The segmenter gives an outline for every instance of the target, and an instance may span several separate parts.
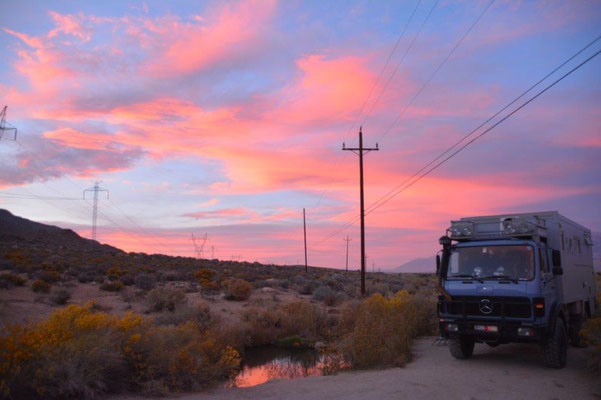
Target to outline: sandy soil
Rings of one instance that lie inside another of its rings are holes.
[[[249,388],[220,388],[204,393],[170,397],[179,400],[202,400],[285,399],[289,400],[306,399],[340,399],[348,400],[371,399],[443,399],[447,400],[498,399],[601,399],[601,382],[586,370],[587,350],[570,348],[567,367],[559,371],[544,367],[537,346],[514,344],[491,348],[483,344],[477,344],[473,358],[465,361],[452,359],[446,346],[432,345],[434,338],[425,338],[418,341],[414,347],[415,360],[402,369],[397,368],[378,371],[348,372],[333,376],[312,377],[293,380],[277,380]],[[118,399],[137,399],[140,397],[118,397]]]

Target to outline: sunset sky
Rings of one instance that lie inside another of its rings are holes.
[[[303,264],[302,208],[307,208],[309,265],[344,268],[346,234],[351,237],[350,268],[359,266],[359,224],[330,235],[359,214],[358,157],[342,148],[342,143],[356,147],[359,124],[363,125],[365,145],[381,147],[365,158],[366,206],[373,204],[576,52],[601,35],[601,1],[496,1],[487,9],[489,1],[202,1],[5,1],[0,2],[0,106],[8,105],[7,121],[18,128],[18,141],[0,140],[0,207],[26,218],[73,229],[89,238],[92,209],[90,194],[82,201],[82,191],[100,181],[111,197],[100,196],[97,240],[128,250],[194,256],[190,235],[209,235],[204,256],[283,264]],[[366,216],[368,266],[389,270],[417,257],[433,257],[450,220],[471,215],[556,210],[599,233],[601,229],[601,60],[598,56],[422,180]],[[601,49],[600,39],[522,101]],[[483,11],[483,16],[442,67],[437,68]]]

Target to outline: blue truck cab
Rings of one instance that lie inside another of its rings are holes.
[[[451,222],[451,226],[440,240],[442,247],[441,255],[437,256],[438,287],[440,292],[438,310],[440,334],[449,340],[450,353],[457,359],[467,359],[472,355],[475,343],[486,343],[491,346],[514,342],[538,343],[542,347],[547,365],[556,368],[565,367],[569,339],[577,347],[580,343],[578,332],[583,322],[594,313],[596,307],[591,231],[553,211],[534,213],[470,217]]]

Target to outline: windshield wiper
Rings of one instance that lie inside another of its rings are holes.
[[[448,277],[451,278],[470,278],[476,280],[481,283],[483,283],[483,280],[480,278],[474,275],[466,274],[459,274],[455,275],[452,275]]]
[[[491,279],[508,280],[516,284],[518,284],[518,279],[510,276],[508,275],[494,275],[492,276],[486,276],[481,278],[484,279]]]

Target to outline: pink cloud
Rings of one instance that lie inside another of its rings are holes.
[[[155,32],[160,32],[162,38],[167,45],[160,55],[141,68],[151,75],[161,77],[193,72],[221,60],[242,55],[258,41],[260,33],[266,22],[274,15],[277,2],[273,0],[267,1],[245,1],[235,5],[230,4],[213,11],[214,15],[209,16],[211,23],[205,24],[173,23],[167,31],[150,22],[146,22],[145,26]]]
[[[375,80],[373,73],[366,66],[368,60],[350,56],[326,59],[323,55],[313,54],[297,60],[298,74],[296,79],[279,93],[278,97],[284,99],[275,109],[266,113],[265,118],[269,120],[275,120],[288,123],[296,123],[307,124],[325,120],[330,121],[344,119],[348,120],[352,118],[363,103]]]
[[[7,33],[16,37],[23,41],[24,43],[31,47],[36,48],[42,48],[43,46],[42,40],[38,37],[30,36],[26,34],[18,32],[16,32],[7,28],[3,28],[3,30]]]
[[[102,134],[85,133],[68,127],[66,128],[60,128],[56,130],[43,132],[43,137],[51,140],[59,144],[73,148],[103,150],[110,150],[112,142],[110,135]]]
[[[82,21],[84,17],[81,13],[77,16],[73,15],[62,15],[53,11],[49,11],[49,14],[52,18],[56,27],[47,34],[47,38],[52,38],[57,36],[60,33],[72,35],[78,37],[84,41],[89,41],[91,37],[91,29],[87,28],[82,25]]]
[[[203,211],[183,214],[183,216],[196,219],[209,219],[229,217],[251,217],[257,215],[252,211],[245,208],[240,207],[238,208],[230,208],[208,211]]]

